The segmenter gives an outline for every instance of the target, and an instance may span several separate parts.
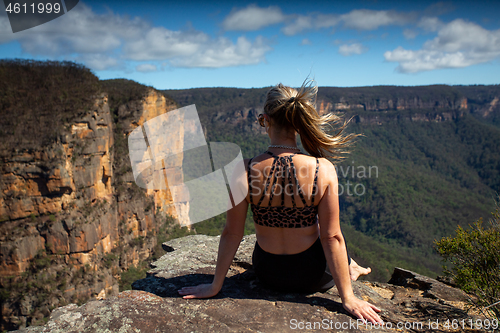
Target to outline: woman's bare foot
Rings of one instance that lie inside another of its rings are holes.
[[[352,281],[356,281],[359,277],[359,276],[363,276],[368,274],[371,272],[371,268],[366,268],[359,266],[351,257],[351,262],[349,266],[349,269],[350,277]]]

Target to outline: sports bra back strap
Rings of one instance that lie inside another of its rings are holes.
[[[291,170],[287,170],[288,180],[288,185],[286,186],[293,186],[292,179],[292,173],[293,171],[291,169],[295,167],[293,165],[293,161],[290,157],[290,169]],[[296,208],[295,196],[293,192],[291,196],[292,206],[294,208]],[[285,193],[285,188],[283,188],[283,193]],[[284,207],[284,204],[283,205]]]
[[[281,173],[282,171],[281,178],[281,206],[283,207],[285,204],[285,172],[288,173],[289,171],[286,167],[288,163],[286,162],[291,161],[291,156],[287,157],[282,157],[281,160],[282,163],[281,168]]]
[[[250,178],[252,177],[250,176],[251,170],[251,162],[253,159],[254,158],[250,158],[248,162],[247,179],[248,183],[249,197],[251,203],[253,204],[252,195],[252,188]]]
[[[260,206],[262,202],[265,195],[266,194],[270,184],[271,175],[273,175],[276,165],[276,159],[274,159],[271,169],[267,177],[265,184],[265,189],[262,194],[257,205]]]
[[[278,180],[277,173],[279,172],[283,173],[284,166],[286,163],[286,158],[284,157],[280,157],[276,156],[273,162],[273,166],[276,166],[273,176],[274,176],[273,179],[269,201],[268,206],[271,206],[271,203],[274,196],[274,192],[275,192]],[[266,192],[264,193],[267,193],[267,189],[266,187]],[[283,176],[282,173],[281,176]]]
[[[314,205],[314,201],[315,195],[319,190],[317,185],[318,175],[319,165],[319,161],[317,157],[316,160],[316,168],[315,173],[313,186],[311,200],[311,204]]]
[[[291,161],[291,167],[293,174],[296,185],[297,186],[299,195],[304,205],[305,207],[306,205],[306,201],[304,197],[302,189],[299,184],[296,172],[296,169],[293,163],[293,161]]]

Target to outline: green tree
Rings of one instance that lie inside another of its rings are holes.
[[[481,310],[486,309],[489,313],[494,315],[496,319],[500,319],[500,207],[497,202],[497,208],[493,215],[489,228],[484,228],[482,219],[476,220],[469,230],[465,230],[459,226],[456,232],[456,237],[446,237],[436,242],[436,247],[440,255],[447,261],[454,265],[449,269],[445,266],[445,273],[453,278],[459,287],[466,292],[474,294],[478,298],[471,301],[473,306]]]

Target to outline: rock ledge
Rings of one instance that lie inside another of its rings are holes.
[[[162,245],[169,252],[156,261],[145,279],[134,282],[134,290],[126,291],[107,299],[89,302],[79,307],[75,303],[54,310],[47,325],[22,329],[16,332],[215,332],[294,332],[298,330],[329,330],[335,332],[387,332],[450,332],[443,325],[448,320],[476,320],[480,318],[468,314],[463,310],[468,296],[461,291],[438,281],[397,267],[389,283],[353,282],[353,289],[357,296],[370,302],[382,309],[381,316],[389,327],[373,327],[359,323],[343,309],[335,286],[325,293],[306,294],[280,293],[265,289],[256,279],[251,266],[251,257],[256,235],[245,236],[236,255],[221,292],[214,298],[202,300],[185,300],[178,296],[177,290],[183,286],[211,282],[216,260],[219,237],[193,235],[167,242]]]

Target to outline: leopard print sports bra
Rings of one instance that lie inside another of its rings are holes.
[[[311,199],[311,205],[306,205],[302,189],[299,185],[292,158],[296,153],[286,156],[280,157],[273,154],[272,152],[266,151],[265,153],[275,157],[270,171],[265,183],[265,189],[257,204],[253,204],[252,188],[252,184],[250,180],[251,162],[253,158],[248,161],[248,181],[250,201],[254,222],[259,225],[272,227],[291,228],[298,228],[311,226],[318,222],[317,216],[319,207],[314,205],[314,196],[318,190],[317,183],[319,164],[318,158],[316,158],[316,167],[312,194]],[[273,197],[278,181],[277,173],[281,173],[281,206],[261,206],[261,204],[270,184],[271,176],[274,175],[268,204],[272,202]],[[298,188],[299,195],[305,207],[297,207],[294,199],[294,195],[291,196],[293,207],[284,207],[285,190],[288,186],[292,186],[292,188]],[[291,179],[293,173],[295,183],[294,187]],[[285,186],[285,178],[288,178],[288,184]]]

